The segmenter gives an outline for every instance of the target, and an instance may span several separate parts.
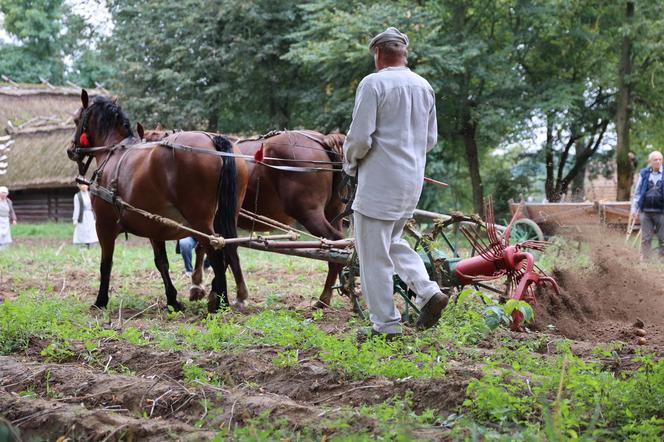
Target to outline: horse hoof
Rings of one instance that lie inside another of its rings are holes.
[[[90,311],[94,312],[98,312],[103,311],[106,307],[106,305],[100,305],[94,304],[90,306]]]
[[[189,297],[190,301],[197,301],[205,298],[206,294],[205,290],[202,286],[198,285],[192,285],[190,288],[189,293]]]
[[[212,313],[210,314],[216,313],[219,309],[220,303],[220,299],[218,295],[214,292],[213,293],[212,291],[208,293],[208,313]]]
[[[181,312],[185,310],[185,308],[180,302],[176,301],[175,302],[171,304],[167,304],[176,312]]]

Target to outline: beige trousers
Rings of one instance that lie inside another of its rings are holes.
[[[430,280],[424,264],[420,257],[401,236],[408,218],[392,221],[372,218],[355,211],[353,216],[354,220],[356,247],[360,263],[360,271],[362,292],[370,312],[370,317],[374,330],[383,333],[395,333],[401,331],[401,315],[394,303],[393,277],[395,273],[417,294],[416,305],[420,308],[424,306],[434,294],[440,292],[438,285]]]

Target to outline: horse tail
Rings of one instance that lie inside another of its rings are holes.
[[[236,216],[237,206],[237,173],[235,159],[233,156],[224,156],[219,185],[218,196],[218,205],[214,220],[214,226],[215,232],[226,238],[232,238],[237,236]],[[215,149],[220,152],[229,153],[233,154],[233,146],[227,138],[222,136],[213,136],[212,139]]]
[[[343,146],[346,137],[344,134],[336,133],[324,135],[322,142],[328,156],[332,162],[339,163],[343,161]],[[333,177],[332,188],[333,193],[336,194],[341,180],[341,173],[335,172]],[[335,164],[332,169],[339,170],[343,166]]]

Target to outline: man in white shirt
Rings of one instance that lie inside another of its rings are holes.
[[[419,330],[432,327],[437,323],[448,300],[434,281],[430,280],[422,260],[401,236],[405,224],[412,216],[421,195],[427,152],[435,146],[437,139],[437,127],[434,91],[427,81],[406,68],[408,37],[392,27],[372,39],[370,46],[377,72],[369,75],[362,80],[357,88],[353,118],[344,146],[344,170],[348,175],[357,176],[358,186],[353,204],[356,246],[359,257],[362,289],[369,309],[373,335],[384,334],[390,339],[401,335],[401,318],[393,299],[393,276],[395,272],[417,295],[416,301],[421,313],[416,325]]]
[[[631,212],[633,216],[638,212],[639,213],[641,229],[641,261],[647,261],[652,258],[652,239],[655,232],[657,233],[659,248],[659,258],[664,260],[664,182],[662,179],[662,169],[663,155],[658,151],[654,151],[649,154],[648,161],[648,167],[644,168],[640,171],[639,177],[635,189]]]

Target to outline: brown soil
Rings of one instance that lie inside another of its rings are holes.
[[[206,440],[222,425],[241,425],[249,419],[267,412],[272,419],[285,418],[293,428],[322,428],[321,416],[334,419],[344,407],[379,403],[396,396],[402,397],[408,391],[413,392],[413,408],[420,412],[431,407],[443,418],[455,411],[464,399],[467,385],[471,378],[482,375],[480,368],[473,369],[464,364],[450,366],[446,378],[436,380],[421,380],[417,379],[389,380],[378,376],[357,382],[348,380],[303,353],[297,366],[282,368],[276,367],[271,361],[279,349],[265,346],[247,349],[237,354],[202,354],[194,352],[169,352],[147,347],[137,347],[124,342],[109,342],[102,344],[96,355],[97,363],[82,360],[81,353],[62,363],[48,363],[39,353],[46,343],[33,341],[27,355],[20,357],[0,356],[0,414],[13,423],[21,431],[24,438],[40,436],[52,439],[63,436],[78,440]],[[181,366],[187,359],[194,359],[198,365],[218,375],[224,382],[224,389],[202,383],[193,386],[184,382]],[[207,400],[208,413],[218,413],[205,422],[204,428],[196,428],[196,422],[207,413],[202,399]],[[358,431],[377,424],[364,417],[356,422]],[[445,431],[424,435],[427,439],[445,440]],[[132,374],[115,374],[123,370]]]
[[[660,276],[662,271],[661,264],[641,264],[636,250],[624,244],[624,237],[608,231],[598,233],[587,232],[583,237],[583,244],[589,244],[592,263],[589,268],[575,269],[570,267],[570,257],[562,259],[553,275],[560,285],[561,293],[559,297],[550,289],[538,294],[535,329],[545,331],[555,327],[555,332],[574,340],[602,343],[618,340],[631,345],[637,345],[637,339],[635,323],[639,320],[643,322],[646,333],[646,348],[660,354],[664,353],[664,287]]]

